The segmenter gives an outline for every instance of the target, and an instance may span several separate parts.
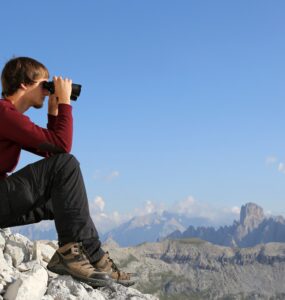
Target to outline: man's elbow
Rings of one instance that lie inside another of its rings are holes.
[[[39,150],[44,152],[55,153],[70,153],[71,151],[71,144],[63,144],[60,146],[59,146],[52,144],[48,143],[44,143],[39,146]]]
[[[64,153],[70,153],[72,148],[72,143],[71,142],[67,143],[63,142],[65,143],[62,143],[61,147]]]

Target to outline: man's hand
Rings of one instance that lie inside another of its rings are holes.
[[[55,88],[55,95],[58,102],[56,103],[59,104],[69,104],[70,106],[70,99],[72,88],[72,80],[65,78],[64,80],[61,76],[59,77],[54,76],[53,79],[54,84]]]

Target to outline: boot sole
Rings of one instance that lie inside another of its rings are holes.
[[[71,276],[75,279],[82,282],[86,283],[91,286],[94,287],[103,287],[111,285],[113,281],[110,278],[105,280],[103,279],[98,279],[82,277],[74,274],[74,273],[71,272],[63,266],[62,267],[62,264],[60,268],[53,268],[49,266],[47,266],[47,269],[50,271],[59,275],[67,275]]]
[[[137,282],[135,281],[127,281],[123,280],[125,281],[115,280],[111,280],[115,283],[120,284],[126,287],[128,287],[133,285]]]

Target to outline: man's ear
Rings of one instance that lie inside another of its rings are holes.
[[[27,85],[23,83],[21,83],[20,86],[21,89],[26,90],[27,89]]]

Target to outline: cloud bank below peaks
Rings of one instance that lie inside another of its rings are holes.
[[[219,226],[228,224],[232,224],[233,220],[239,219],[240,208],[236,206],[232,207],[224,207],[220,208],[215,205],[211,205],[198,201],[191,196],[188,197],[169,206],[163,203],[157,203],[153,201],[146,201],[142,207],[135,208],[132,212],[120,213],[116,211],[109,212],[105,211],[105,199],[101,196],[96,196],[93,200],[89,202],[90,212],[93,220],[97,228],[100,233],[105,233],[112,229],[133,218],[153,214],[161,214],[165,211],[173,214],[186,216],[189,218],[197,219],[198,218],[207,220],[207,224],[211,224],[214,226]]]

